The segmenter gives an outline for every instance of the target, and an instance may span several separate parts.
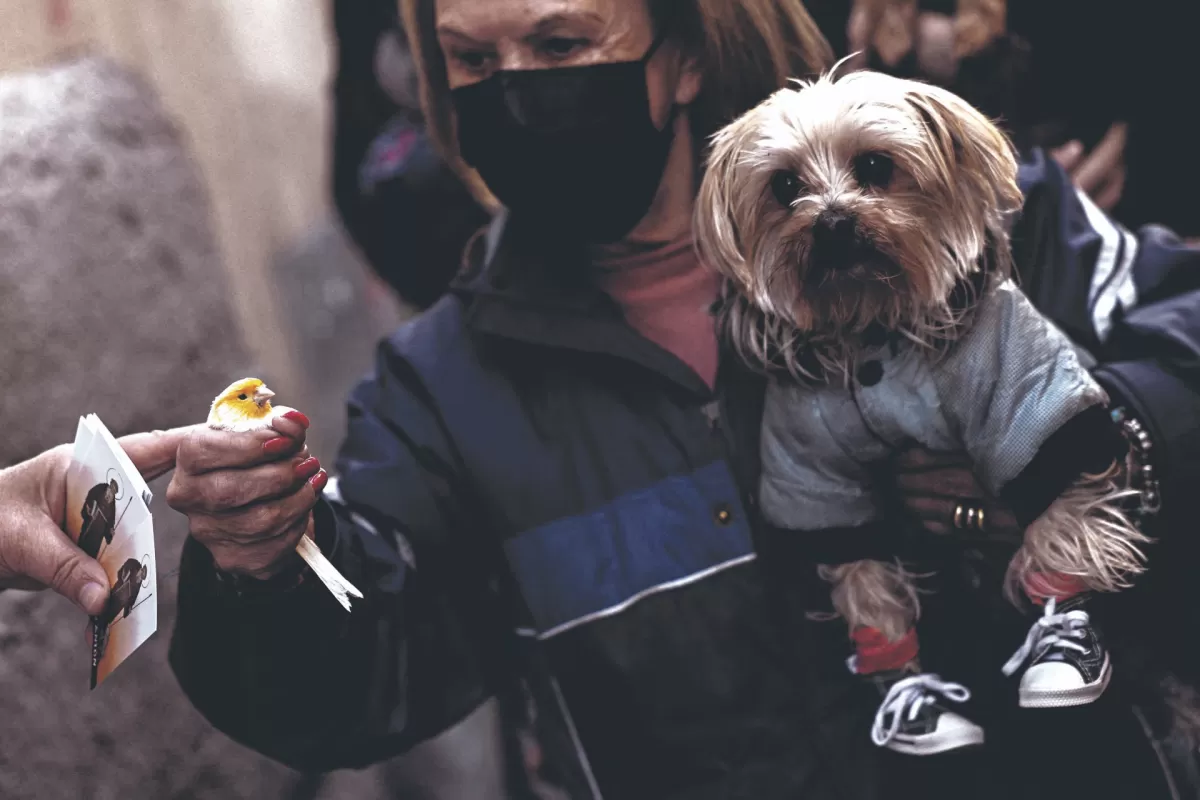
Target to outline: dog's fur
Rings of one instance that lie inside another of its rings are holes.
[[[844,619],[851,630],[862,627],[879,629],[890,641],[898,640],[914,625],[920,615],[920,604],[914,576],[898,563],[867,560],[838,565],[822,565],[819,569],[819,577],[833,584],[832,605],[837,615]]]
[[[1147,541],[1116,502],[1131,493],[1120,488],[1116,481],[1120,471],[1115,464],[1106,474],[1083,477],[1054,502],[1025,532],[1022,546],[1009,564],[1005,585],[1006,597],[1019,606],[1023,577],[1034,572],[1045,572],[1079,577],[1090,591],[1112,592],[1130,587],[1129,578],[1142,570],[1143,555],[1137,544]]]
[[[832,74],[780,91],[715,135],[697,206],[696,235],[702,259],[720,271],[733,290],[721,314],[722,330],[745,361],[765,371],[785,371],[801,381],[848,381],[868,330],[881,326],[933,351],[950,344],[970,325],[973,301],[1012,271],[1007,226],[1022,204],[1012,143],[988,119],[955,95],[937,87],[870,72],[857,72],[835,79]],[[1114,480],[1115,472],[1082,478],[1030,526],[1009,570],[1006,594],[1015,601],[1027,575],[1044,572],[1078,576],[1091,591],[1121,589],[1144,565],[1139,545],[1147,540],[1118,507],[1125,492]],[[834,586],[835,609],[851,624],[878,628],[894,640],[910,627],[919,611],[911,575],[891,564],[859,562],[821,570]],[[835,270],[814,254],[817,227],[852,224],[853,247]],[[889,181],[860,181],[865,156],[892,163]],[[776,186],[782,172],[789,190],[783,203]]]
[[[964,307],[952,302],[954,291],[978,272],[987,241],[1006,242],[1009,218],[1021,205],[1014,153],[1002,133],[964,101],[944,90],[871,72],[856,72],[836,80],[829,76],[780,91],[714,136],[708,169],[699,194],[696,235],[703,258],[730,279],[737,293],[724,307],[722,323],[739,353],[750,364],[768,368],[781,366],[797,376],[830,378],[850,374],[861,335],[875,323],[927,346],[953,337],[963,321]],[[818,214],[834,207],[856,218],[858,229],[876,253],[870,280],[835,280],[810,268],[812,229]],[[855,155],[873,151],[886,152],[895,162],[895,178],[886,192],[862,191],[855,182],[851,162]],[[768,187],[772,174],[792,170],[810,189],[788,209],[775,202]],[[998,246],[989,268],[1001,279],[1012,271],[1009,247]],[[829,375],[817,376],[803,361],[810,354]]]

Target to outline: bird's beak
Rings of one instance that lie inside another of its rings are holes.
[[[266,387],[262,386],[256,389],[253,397],[254,401],[259,407],[263,407],[268,400],[275,396],[275,393]]]

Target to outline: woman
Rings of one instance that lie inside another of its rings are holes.
[[[282,420],[279,431],[232,436],[203,430],[183,444],[168,500],[191,519],[171,661],[187,694],[215,725],[251,747],[303,770],[325,770],[374,763],[447,729],[493,696],[510,700],[527,686],[536,710],[544,776],[579,798],[710,798],[1037,797],[1120,789],[1140,798],[1170,797],[1158,760],[1127,703],[1095,705],[1087,719],[1043,737],[1044,724],[1004,716],[1001,641],[988,641],[994,613],[959,571],[947,570],[928,622],[951,647],[934,658],[978,688],[991,745],[956,762],[893,758],[872,746],[867,732],[877,701],[835,663],[845,644],[835,627],[806,620],[819,588],[782,541],[759,527],[754,512],[761,382],[720,350],[708,310],[719,288],[692,253],[689,224],[703,141],[713,130],[795,76],[824,67],[828,50],[801,5],[790,0],[714,0],[646,3],[642,0],[416,0],[405,19],[423,70],[431,133],[478,188],[485,185],[510,209],[481,244],[478,267],[428,312],[381,345],[377,373],[354,391],[336,485],[307,484],[294,473],[304,433]],[[1030,272],[1050,258],[1084,261],[1101,237],[1083,230],[1062,231],[1034,212],[1019,245]],[[368,597],[348,615],[288,555],[305,532]],[[1025,181],[1032,201],[1045,207],[1080,202],[1044,163]],[[1078,334],[1095,338],[1093,319],[1111,322],[1108,306],[1092,316],[1085,301]],[[921,499],[945,523],[964,499]],[[1113,283],[1128,298],[1123,261]],[[1095,765],[1061,769],[1086,754]]]

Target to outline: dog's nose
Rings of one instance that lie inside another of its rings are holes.
[[[820,213],[814,224],[813,233],[813,242],[814,254],[827,268],[836,268],[848,266],[855,242],[855,221],[852,217],[837,211],[827,210]]]

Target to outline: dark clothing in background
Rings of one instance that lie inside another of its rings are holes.
[[[490,218],[435,150],[425,133],[407,42],[400,27],[396,0],[334,0],[333,6],[337,51],[337,72],[334,84],[333,197],[344,227],[376,274],[389,284],[404,301],[419,309],[427,308],[443,294],[460,265],[466,243]],[[390,66],[396,73],[386,82],[397,96],[388,92],[378,70],[378,55],[385,36],[395,58]]]
[[[1116,667],[1111,691],[1091,707],[1045,712],[1017,709],[1014,687],[998,670],[1029,626],[1000,596],[1001,576],[1016,542],[897,533],[897,543],[940,574],[922,622],[925,666],[972,686],[971,715],[987,727],[987,748],[929,759],[904,757],[873,746],[867,732],[879,698],[845,669],[845,628],[806,620],[805,611],[828,604],[828,590],[780,536],[760,524],[755,504],[763,381],[727,357],[714,393],[683,362],[635,333],[609,298],[580,280],[572,254],[539,252],[517,227],[498,222],[484,267],[380,346],[376,373],[353,392],[336,488],[316,509],[316,533],[321,549],[367,596],[347,615],[320,586],[237,588],[219,578],[207,551],[193,540],[186,544],[170,662],[185,692],[215,727],[264,754],[305,771],[361,766],[395,755],[455,724],[487,698],[527,680],[536,699],[547,778],[568,787],[571,797],[626,800],[967,798],[1167,798],[1200,790],[1186,781],[1188,761],[1164,762],[1148,733],[1161,734],[1135,685],[1141,673]],[[1161,228],[1127,232],[1087,209],[1058,167],[1036,152],[1020,174],[1027,201],[1013,238],[1023,284],[1036,305],[1097,358],[1096,379],[1149,422],[1158,443],[1165,506],[1178,520],[1195,516],[1200,443],[1200,259]],[[1181,577],[1173,597],[1161,585],[1119,595],[1123,602],[1152,604],[1170,596],[1170,612],[1134,616],[1139,634],[1172,658],[1200,620],[1194,589]],[[1197,563],[1193,527],[1163,525],[1153,562]]]
[[[1051,148],[1077,138],[1090,150],[1116,120],[1131,124],[1125,155],[1128,173],[1122,199],[1112,215],[1129,226],[1160,223],[1185,236],[1200,236],[1200,208],[1193,197],[1200,180],[1200,160],[1191,155],[1194,148],[1194,100],[1189,89],[1200,75],[1194,40],[1200,17],[1200,4],[1157,0],[1104,7],[1089,0],[1008,0],[1008,36],[978,55],[964,60],[952,89],[1002,124],[1022,150],[1035,146]],[[852,0],[808,0],[807,6],[836,53],[847,54],[846,30]],[[920,0],[921,10],[953,15],[955,4],[942,0]],[[910,58],[893,71],[917,78]]]
[[[1020,84],[1017,101],[1020,117],[1037,126],[1035,143],[1050,148],[1078,138],[1088,150],[1095,146],[1115,120],[1130,123],[1126,149],[1127,179],[1120,203],[1111,213],[1127,225],[1162,224],[1185,236],[1200,235],[1200,212],[1189,190],[1200,180],[1200,161],[1180,156],[1191,148],[1191,135],[1186,142],[1180,132],[1190,129],[1194,110],[1164,90],[1174,80],[1191,80],[1200,76],[1194,57],[1186,58],[1177,45],[1186,5],[1158,0],[1102,8],[1087,0],[1057,0],[1049,3],[1032,0],[1009,0],[1009,27],[1028,44],[1028,72]]]
[[[1196,188],[1200,183],[1200,158],[1195,157],[1197,102],[1194,87],[1200,75],[1200,53],[1197,49],[1197,32],[1200,28],[1200,3],[1171,0],[1149,0],[1137,3],[1121,4],[1117,13],[1106,14],[1097,6],[1090,6],[1092,18],[1105,20],[1126,37],[1110,36],[1111,50],[1097,57],[1114,65],[1108,72],[1114,76],[1110,94],[1127,96],[1133,124],[1127,160],[1129,168],[1126,195],[1116,213],[1129,225],[1160,223],[1187,237],[1200,237],[1200,205],[1196,199]]]

